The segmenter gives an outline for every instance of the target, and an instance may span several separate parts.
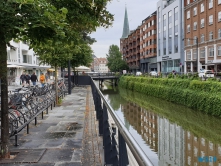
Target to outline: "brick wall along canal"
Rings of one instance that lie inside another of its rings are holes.
[[[131,134],[135,139],[154,165],[163,166],[161,165],[185,166],[189,165],[189,166],[206,164],[221,166],[221,132],[220,128],[221,124],[221,119],[207,115],[204,113],[196,111],[180,105],[178,105],[155,98],[123,89],[111,89],[104,86],[101,90],[104,95],[108,100],[110,104]]]

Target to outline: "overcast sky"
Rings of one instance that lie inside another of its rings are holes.
[[[106,57],[106,54],[108,54],[109,46],[113,44],[120,46],[120,39],[122,35],[123,30],[123,26],[125,9],[125,4],[126,4],[128,16],[130,30],[134,30],[135,29],[140,25],[141,25],[142,21],[143,20],[155,11],[156,11],[157,5],[158,0],[112,0],[112,2],[107,5],[108,11],[114,15],[114,21],[112,27],[111,27],[107,29],[102,28],[98,28],[97,31],[91,34],[91,37],[96,39],[97,42],[92,45],[92,50],[93,48],[94,54],[98,57]]]

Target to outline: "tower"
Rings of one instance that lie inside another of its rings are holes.
[[[129,28],[129,24],[127,12],[127,8],[125,6],[125,13],[124,18],[123,31],[121,39],[122,38],[127,38],[129,34],[129,30],[130,32]]]

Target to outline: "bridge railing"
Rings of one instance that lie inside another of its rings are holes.
[[[96,113],[96,117],[99,122],[99,135],[103,136],[104,158],[105,165],[117,165],[124,166],[129,165],[129,161],[127,147],[131,150],[130,151],[135,159],[139,166],[151,166],[153,165],[149,159],[129,132],[128,131],[125,126],[122,122],[118,117],[113,109],[109,104],[93,80],[91,80],[92,93],[93,95],[94,102]]]

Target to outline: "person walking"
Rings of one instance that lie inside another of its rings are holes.
[[[33,72],[33,74],[31,76],[31,81],[33,85],[36,85],[36,83],[38,80],[36,74],[35,76],[35,72]]]
[[[44,87],[45,83],[45,76],[42,72],[40,76],[40,77],[39,81],[40,80],[42,87]]]
[[[20,81],[23,87],[26,83],[26,77],[25,73],[22,73],[21,77],[20,75]]]
[[[31,78],[29,74],[26,74],[26,85],[27,83],[29,87],[30,86],[30,82]]]

